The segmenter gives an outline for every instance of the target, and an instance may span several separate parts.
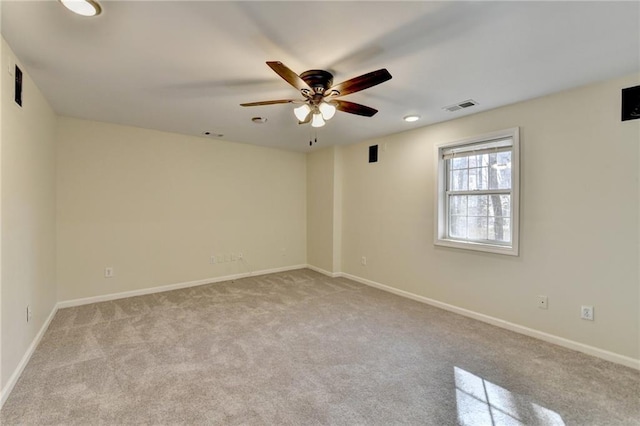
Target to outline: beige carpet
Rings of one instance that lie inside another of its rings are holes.
[[[640,425],[640,376],[639,372],[415,302],[344,279],[331,279],[308,270],[299,270],[60,310],[1,412],[2,425],[25,424],[106,424],[390,425],[519,424]]]

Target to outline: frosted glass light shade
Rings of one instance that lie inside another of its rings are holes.
[[[312,119],[312,124],[311,122],[312,127],[321,127],[325,125],[325,122],[323,118],[321,113],[314,113]]]
[[[294,114],[299,121],[304,121],[307,117],[311,110],[311,109],[308,104],[305,103],[300,106],[296,108],[294,108]]]
[[[321,113],[324,120],[328,120],[332,118],[334,115],[336,111],[336,107],[332,104],[326,102],[322,102],[319,106],[319,109]]]
[[[66,8],[75,13],[80,15],[89,17],[98,15],[101,13],[101,9],[100,5],[96,2],[92,0],[59,0]]]

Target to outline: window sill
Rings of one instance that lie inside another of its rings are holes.
[[[434,245],[467,250],[485,252],[513,256],[517,256],[519,255],[517,246],[505,246],[486,244],[474,242],[464,242],[456,240],[444,239],[437,239],[434,241]]]

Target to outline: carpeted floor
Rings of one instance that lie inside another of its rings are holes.
[[[640,372],[568,350],[340,278],[332,279],[308,270],[299,270],[60,310],[0,413],[2,425],[74,424],[89,425],[157,424],[340,425],[566,424],[581,425],[640,425]]]

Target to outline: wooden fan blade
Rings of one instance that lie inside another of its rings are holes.
[[[300,91],[308,91],[312,92],[311,88],[293,71],[279,61],[269,61],[271,62],[266,62],[268,66],[272,68],[278,75],[294,87]]]
[[[336,109],[345,112],[358,115],[370,117],[376,114],[378,110],[367,106],[351,102],[339,100],[335,100],[336,105]]]
[[[285,99],[283,100],[279,100],[263,101],[247,103],[240,104],[241,106],[246,107],[254,106],[269,105],[277,104],[292,103],[298,102],[299,101],[289,99]]]
[[[327,90],[328,96],[342,96],[360,91],[382,83],[391,79],[392,77],[390,73],[385,69],[380,69],[351,79],[334,86]],[[340,92],[334,95],[334,91]]]

